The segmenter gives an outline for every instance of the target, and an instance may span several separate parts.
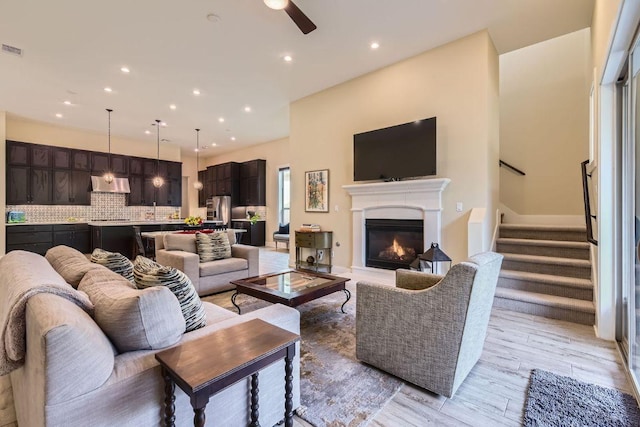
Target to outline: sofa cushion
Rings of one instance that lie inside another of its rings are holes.
[[[184,331],[188,332],[206,326],[206,316],[200,299],[195,288],[188,277],[182,272],[172,267],[163,266],[145,257],[138,256],[134,263],[134,277],[135,283],[138,288],[145,288],[157,286],[165,286],[172,292],[179,301],[181,310],[186,323]]]
[[[191,234],[176,234],[170,233],[163,236],[163,241],[164,249],[169,250],[181,250],[187,252],[193,253],[197,253],[196,246],[196,240],[195,235]]]
[[[103,331],[110,339],[120,353],[139,350],[158,349],[172,345],[179,341],[185,329],[185,322],[178,302],[170,290],[163,287],[155,287],[144,289],[135,289],[130,282],[118,274],[106,269],[93,269],[86,274],[79,285],[79,289],[88,294],[95,307],[94,312],[94,319]]]
[[[49,263],[67,282],[75,288],[77,288],[81,280],[88,271],[100,267],[91,263],[84,254],[73,248],[64,245],[60,245],[49,249],[46,253],[45,258]]]
[[[241,258],[228,258],[226,259],[218,260],[202,263],[199,264],[200,277],[210,276],[222,274],[236,271],[247,270],[248,268],[248,260]]]
[[[96,248],[93,252],[90,259],[91,262],[102,265],[114,272],[120,275],[129,281],[133,283],[133,263],[122,254],[115,252],[111,252]]]
[[[231,256],[231,247],[229,241],[228,235],[226,231],[222,231],[209,234],[201,233],[196,233],[196,238],[197,252],[200,258],[200,263],[216,260],[230,258]]]

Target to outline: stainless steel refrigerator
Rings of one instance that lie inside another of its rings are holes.
[[[230,227],[231,217],[231,196],[214,196],[206,200],[207,220],[222,221],[222,225],[226,227]]]

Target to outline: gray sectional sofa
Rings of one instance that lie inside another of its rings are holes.
[[[70,248],[55,247],[45,257],[30,252],[14,251],[0,258],[0,297],[8,299],[15,284],[37,287],[55,282],[73,292],[78,285],[92,298],[90,289],[98,289],[107,302],[95,299],[93,312],[89,313],[67,299],[51,293],[37,293],[29,298],[26,307],[26,352],[23,365],[10,373],[18,425],[31,427],[46,426],[162,426],[164,387],[159,366],[153,355],[160,349],[119,352],[109,335],[118,334],[118,328],[101,329],[99,323],[123,318],[118,313],[119,298],[109,294],[105,289],[117,289],[130,301],[161,301],[168,319],[181,309],[178,302],[166,297],[165,289],[153,291],[153,298],[149,298],[127,281],[118,288],[115,284],[124,279],[104,267],[92,264],[80,253]],[[299,333],[299,312],[278,304],[240,316],[212,304],[203,302],[207,318],[207,326],[191,332],[178,334],[178,345],[257,317],[295,333]],[[206,418],[221,426],[247,426],[250,420],[249,401],[250,380],[246,379],[229,387],[211,398],[206,409]],[[259,410],[261,426],[272,426],[284,418],[284,362],[279,362],[260,371]],[[176,426],[193,425],[193,413],[187,396],[176,386]],[[299,407],[299,347],[294,362],[294,408]],[[110,286],[100,290],[100,280],[110,282]],[[85,275],[92,278],[88,286],[82,283]],[[175,326],[162,317],[167,328]],[[106,308],[115,312],[97,314]],[[155,347],[162,346],[162,341],[155,340]],[[211,354],[211,363],[215,363],[215,354]],[[0,310],[8,311],[5,303]]]

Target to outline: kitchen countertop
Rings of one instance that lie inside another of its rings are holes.
[[[105,221],[62,221],[40,222],[5,223],[6,226],[37,225],[58,225],[81,224],[87,224],[91,226],[110,226],[143,225],[152,225],[175,224],[185,224],[183,220],[166,220],[157,220],[153,221],[139,220],[121,221],[123,220]],[[222,224],[222,221],[203,221],[204,223],[213,224]]]
[[[245,218],[241,219],[233,219],[230,221],[241,222],[249,222],[252,220],[248,219],[244,219]],[[264,219],[258,219],[257,222],[262,222],[267,221]]]

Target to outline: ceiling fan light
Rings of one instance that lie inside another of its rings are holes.
[[[264,2],[268,7],[272,9],[279,10],[283,9],[288,5],[289,1],[290,0],[264,0]]]

